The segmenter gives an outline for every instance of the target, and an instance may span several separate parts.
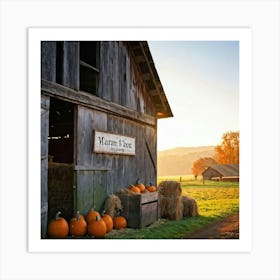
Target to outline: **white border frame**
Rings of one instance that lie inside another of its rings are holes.
[[[279,61],[280,39],[280,7],[279,0],[169,0],[113,1],[106,0],[98,1],[63,0],[59,1],[0,0],[0,56],[0,127],[1,131],[0,183],[0,279],[27,279],[31,280],[62,279],[72,280],[81,279],[112,279],[117,280],[146,279],[161,280],[178,279],[215,280],[236,279],[273,280],[280,279],[279,265],[280,261],[279,240],[280,233],[279,220],[280,207],[279,176],[279,114],[280,110],[279,87],[280,66]],[[253,187],[252,195],[253,209],[253,227],[252,249],[250,253],[210,253],[140,254],[136,253],[126,254],[77,254],[29,253],[27,246],[27,214],[28,201],[27,192],[27,135],[27,28],[33,26],[62,26],[151,26],[220,27],[248,27],[252,28],[253,64]],[[144,269],[135,269],[135,263],[146,264]],[[268,198],[263,211],[264,196]],[[10,168],[16,164],[17,169]]]
[[[28,151],[29,155],[29,180],[28,245],[29,252],[88,252],[95,253],[128,252],[156,252],[160,253],[171,252],[186,252],[190,253],[197,252],[250,252],[252,247],[252,118],[252,55],[251,38],[252,32],[250,28],[185,28],[181,27],[149,28],[99,28],[29,28],[28,33],[28,82],[29,96],[28,100],[29,114],[29,129],[28,133],[29,145]],[[122,40],[128,40],[156,40],[160,41],[175,40],[209,41],[218,40],[235,40],[240,42],[240,135],[241,150],[240,165],[240,238],[232,240],[130,240],[74,240],[70,239],[62,240],[41,239],[40,230],[40,186],[40,68],[40,42],[51,40]]]

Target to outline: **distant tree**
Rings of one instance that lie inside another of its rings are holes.
[[[234,132],[230,131],[223,134],[221,144],[216,146],[215,149],[215,155],[214,157],[216,161],[220,164],[239,164],[239,131]]]
[[[197,176],[202,174],[202,173],[205,169],[211,165],[218,163],[212,158],[208,157],[203,157],[205,158],[200,158],[194,162],[193,163],[192,169],[192,173],[195,177],[195,180],[197,180]]]

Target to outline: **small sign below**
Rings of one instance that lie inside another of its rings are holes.
[[[94,152],[99,153],[117,154],[130,155],[135,155],[135,138],[125,136],[121,135],[102,132],[98,131],[94,131]]]

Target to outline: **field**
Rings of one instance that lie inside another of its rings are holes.
[[[171,176],[167,177],[162,177],[158,178],[158,182],[165,180],[176,180],[181,182],[182,190],[183,195],[188,195],[196,200],[199,208],[199,216],[197,217],[185,218],[179,221],[172,221],[164,219],[161,219],[152,225],[142,229],[124,229],[119,231],[115,230],[108,234],[105,238],[140,239],[174,239],[185,238],[193,232],[221,219],[239,212],[239,183],[235,182],[222,182],[206,181],[203,183],[201,179],[195,180],[194,181],[193,176]]]

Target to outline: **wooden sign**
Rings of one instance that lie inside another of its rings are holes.
[[[125,136],[121,135],[102,132],[98,131],[94,131],[94,152],[99,153],[117,154],[130,155],[135,155],[135,138]]]

